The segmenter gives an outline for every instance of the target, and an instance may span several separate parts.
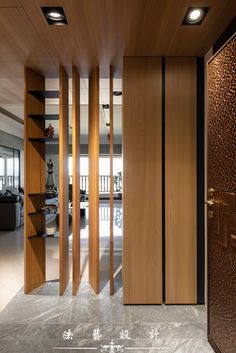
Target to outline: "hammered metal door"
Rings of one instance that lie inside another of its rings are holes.
[[[208,114],[208,198],[207,203],[208,225],[208,339],[216,352],[227,353],[236,353],[236,119],[235,112],[236,98],[235,100],[236,82],[235,74],[236,68],[236,37],[234,36],[208,64],[208,95],[209,99]]]

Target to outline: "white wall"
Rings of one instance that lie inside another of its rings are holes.
[[[0,113],[0,130],[15,136],[19,137],[23,139],[24,137],[24,125],[21,124]],[[0,143],[1,145],[1,140]]]

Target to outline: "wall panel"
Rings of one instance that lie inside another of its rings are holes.
[[[196,220],[196,216],[197,212],[196,207],[196,58],[166,58],[165,85],[165,101],[166,118],[165,133],[165,152],[166,198],[165,198],[166,228],[166,303],[171,304],[175,303],[180,304],[196,303],[197,289],[197,253],[196,244],[197,238],[196,231],[197,227]]]
[[[110,182],[110,295],[114,295],[114,230],[113,226],[114,216],[114,197],[113,193],[114,189],[114,185],[113,182]],[[110,98],[109,102],[110,106],[110,137],[109,141],[110,163],[110,181],[113,181],[113,69],[114,68],[110,67],[110,88],[109,86],[110,94]]]
[[[80,77],[75,67],[73,67],[72,70],[72,145],[73,167],[73,178],[72,182],[73,192],[73,211],[72,218],[73,248],[73,262],[72,289],[73,295],[76,295],[80,282]]]
[[[123,278],[124,304],[156,304],[162,302],[162,179],[161,174],[162,154],[161,150],[162,140],[162,74],[161,59],[156,57],[125,57],[123,72],[123,158],[124,162],[123,173],[123,233],[124,237],[123,246]]]
[[[68,208],[69,204],[68,193],[69,184],[68,175],[68,78],[66,73],[64,67],[60,67],[59,72],[60,100],[59,98],[59,195],[60,199],[59,208],[59,212],[60,252],[60,295],[63,295],[68,283],[69,279],[69,236],[68,213]]]
[[[99,69],[97,68],[90,73],[89,80],[89,281],[96,294],[99,293],[100,281],[99,251]]]

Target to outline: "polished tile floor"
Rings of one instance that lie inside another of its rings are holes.
[[[206,338],[206,307],[189,305],[167,306],[163,305],[159,306],[123,305],[122,300],[121,273],[120,269],[121,261],[122,237],[122,212],[121,205],[117,203],[115,213],[115,264],[117,271],[115,296],[109,297],[108,271],[109,255],[108,247],[109,243],[109,209],[107,203],[102,203],[100,209],[101,258],[102,290],[99,295],[95,295],[87,283],[87,238],[88,230],[87,217],[83,221],[81,234],[82,240],[82,264],[83,272],[82,283],[76,297],[71,297],[71,283],[63,297],[58,296],[58,239],[47,239],[47,282],[27,296],[23,294],[23,233],[22,229],[12,232],[0,232],[0,279],[3,284],[0,293],[1,312],[0,317],[0,353],[24,353],[89,352],[128,352],[209,353],[213,352]]]

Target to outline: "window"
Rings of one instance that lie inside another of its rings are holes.
[[[99,191],[107,193],[110,189],[110,161],[109,157],[99,157]],[[81,189],[88,191],[88,184],[89,164],[88,157],[80,157],[80,179]],[[120,180],[120,176],[122,173],[123,167],[122,156],[115,156],[113,159],[113,173],[116,181],[114,183],[114,191],[120,191],[120,183],[118,186],[117,180]],[[69,182],[72,183],[72,169],[73,165],[72,156],[69,156]]]
[[[2,190],[6,187],[10,187],[19,188],[20,184],[20,151],[18,150],[0,146],[0,190]]]

